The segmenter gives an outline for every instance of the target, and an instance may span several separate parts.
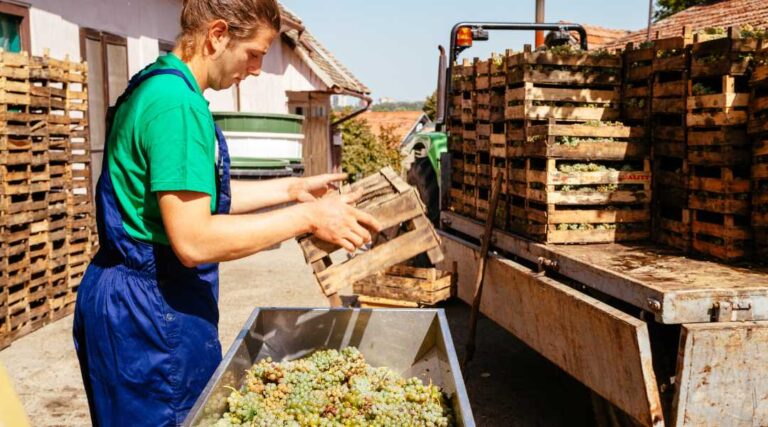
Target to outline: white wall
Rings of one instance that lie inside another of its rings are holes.
[[[32,55],[42,55],[46,48],[54,58],[65,58],[80,59],[80,28],[90,28],[126,37],[128,46],[128,66],[130,76],[157,58],[158,52],[158,40],[174,41],[179,31],[180,0],[29,0]],[[240,84],[240,102],[242,111],[255,112],[288,113],[286,91],[324,91],[329,89],[281,38],[277,38],[264,60],[262,74],[258,77],[250,77]],[[219,92],[205,91],[212,111],[233,111],[237,109],[237,100],[235,91],[231,89]]]
[[[29,0],[32,55],[42,55],[45,49],[49,49],[51,56],[58,58],[68,57],[80,60],[80,28],[90,28],[126,37],[128,44],[128,71],[132,74],[156,59],[158,52],[158,40],[173,41],[180,31],[179,20],[181,0]]]
[[[290,47],[278,37],[271,47],[267,55],[264,59],[261,76],[255,77],[249,77],[240,84],[241,111],[254,112],[288,113],[288,104],[287,91],[325,91],[329,88],[319,79]]]

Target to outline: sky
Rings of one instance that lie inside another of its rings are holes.
[[[374,99],[387,97],[402,101],[422,100],[435,89],[437,79],[438,45],[449,46],[450,29],[459,21],[533,22],[535,15],[535,0],[278,0],[301,19],[314,36],[362,82],[370,88]],[[647,26],[649,0],[546,0],[546,22],[566,21],[612,28],[636,30]],[[489,42],[479,42],[460,56],[488,58],[491,52],[502,52],[508,48],[519,50],[526,43],[533,43],[533,32],[491,32]]]

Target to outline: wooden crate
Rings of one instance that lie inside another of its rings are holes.
[[[741,38],[741,31],[739,27],[730,27],[724,37],[710,40],[701,40],[706,37],[698,34],[694,36],[694,42],[691,46],[691,77],[712,77],[728,75],[745,75],[749,72],[750,62],[754,53],[759,48],[760,40],[753,38]]]
[[[755,163],[752,167],[752,223],[754,227],[768,228],[768,135],[763,135],[762,137],[756,138],[754,147]]]
[[[694,251],[726,261],[743,259],[751,255],[753,240],[752,229],[750,225],[749,216],[742,216],[693,210],[692,233],[692,246]]]
[[[746,92],[736,92],[736,80],[733,76],[727,75],[722,77],[721,89],[714,89],[717,93],[702,95],[694,95],[697,82],[693,79],[689,81],[690,88],[686,106],[687,110],[686,123],[688,127],[714,127],[746,125],[748,116],[747,109],[749,105],[750,94]]]
[[[757,134],[768,133],[768,44],[766,47],[758,52],[755,56],[755,66],[750,81],[751,93],[748,130],[749,134]]]
[[[451,273],[442,271],[432,268],[418,268],[401,265],[396,265],[384,271],[355,282],[353,286],[353,291],[361,296],[379,298],[417,304],[419,306],[427,306],[434,305],[451,297],[454,293]]]
[[[477,91],[486,91],[490,89],[490,60],[482,60],[478,58],[474,58],[473,65],[474,63],[474,79],[475,83],[474,88]]]
[[[620,117],[621,85],[621,57],[616,55],[603,56],[585,52],[576,51],[559,54],[551,51],[532,51],[530,46],[526,46],[523,52],[517,53],[508,52],[504,62],[507,68],[507,89],[505,95],[505,120],[546,120],[550,118],[572,121],[601,120],[616,120]]]
[[[507,204],[508,229],[548,243],[590,243],[637,240],[649,237],[651,184],[650,161],[646,158],[641,158],[628,162],[637,164],[633,170],[611,170],[616,163],[603,161],[606,170],[590,172],[575,172],[567,168],[574,163],[583,163],[572,159],[545,158],[541,159],[529,158],[524,160],[524,169],[510,167]]]
[[[345,286],[423,253],[427,254],[434,264],[442,259],[438,236],[424,213],[424,209],[417,191],[406,183],[390,168],[386,168],[381,171],[344,188],[343,192],[355,191],[359,188],[364,190],[364,196],[355,204],[358,208],[374,216],[385,229],[376,236],[371,249],[341,263],[334,264],[329,255],[341,248],[310,235],[297,238],[308,263],[312,265],[317,280],[326,295],[332,295]]]
[[[622,110],[621,119],[644,123],[650,116],[651,98],[651,84],[653,73],[653,63],[656,53],[653,44],[645,44],[636,45],[629,43],[623,53],[624,72],[622,82],[622,95],[621,100]]]
[[[692,247],[691,236],[692,229],[691,210],[684,207],[681,207],[656,203],[654,209],[651,238],[655,241],[676,248],[685,252],[690,251]]]
[[[689,47],[693,41],[693,36],[691,26],[684,26],[680,36],[659,39],[657,31],[657,38],[653,42],[655,53],[652,63],[654,73],[673,72],[679,72],[689,70],[690,51]]]
[[[755,245],[754,252],[754,259],[758,262],[764,264],[768,264],[768,227],[755,227],[754,230],[755,239],[754,240]]]
[[[527,141],[522,148],[522,156],[531,157],[586,160],[617,160],[646,158],[650,153],[646,132],[643,127],[631,127],[609,122],[593,122],[582,124],[558,124],[552,121],[546,125],[537,125],[527,128]]]
[[[689,201],[690,208],[724,214],[730,214],[749,215],[750,205],[750,173],[749,168],[722,166],[690,166],[689,189],[691,193]]]
[[[511,56],[514,52],[508,51],[508,55],[500,55],[496,53],[492,53],[489,64],[490,70],[489,69],[490,79],[490,87],[493,89],[505,89],[507,84],[506,78],[507,70],[507,56]]]
[[[687,138],[688,151],[687,158],[689,163],[693,165],[715,166],[743,165],[747,167],[751,163],[752,151],[749,137],[744,126],[727,126],[718,128],[689,128]]]
[[[548,50],[542,51],[533,51],[530,45],[525,45],[523,52],[518,53],[508,52],[506,57],[507,75],[507,85],[511,86],[528,83],[551,85],[584,87],[603,86],[620,86],[621,82],[622,59],[620,55],[608,54],[602,51],[586,52],[577,50],[559,53]]]
[[[510,191],[514,194],[539,203],[550,204],[586,205],[645,203],[650,202],[651,190],[651,169],[649,160],[634,161],[639,166],[626,170],[620,170],[613,167],[619,164],[608,162],[581,162],[570,159],[526,159],[525,181],[528,185],[524,194],[516,194],[514,188]],[[638,187],[630,190],[625,190],[619,187],[615,190],[576,191],[581,187],[616,186],[625,186],[627,185]],[[603,170],[589,171],[573,171],[569,166],[574,163],[587,165],[591,163],[604,168]]]
[[[594,120],[611,121],[620,119],[620,108],[621,92],[619,88],[611,89],[571,88],[557,88],[541,86],[531,82],[524,82],[522,86],[507,89],[505,97],[506,101],[505,120],[544,120],[555,119],[565,121],[589,121]]]

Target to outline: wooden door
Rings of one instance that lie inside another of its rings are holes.
[[[290,113],[304,115],[303,133],[305,137],[303,144],[303,160],[305,167],[305,175],[310,176],[330,172],[331,168],[331,145],[329,129],[330,125],[330,96],[327,94],[311,92],[288,92]]]

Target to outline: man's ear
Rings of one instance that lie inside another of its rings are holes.
[[[229,43],[231,37],[228,30],[228,25],[224,20],[218,19],[211,22],[208,26],[208,30],[206,44],[208,47],[209,53],[214,59],[220,56],[224,51]]]

